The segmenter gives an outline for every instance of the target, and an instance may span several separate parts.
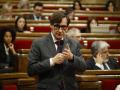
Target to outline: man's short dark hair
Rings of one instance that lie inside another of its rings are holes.
[[[33,7],[34,8],[37,6],[43,7],[43,3],[40,2],[36,2]]]
[[[62,19],[66,17],[67,19],[67,25],[69,25],[70,21],[70,20],[65,14],[65,12],[60,11],[58,12],[53,13],[53,14],[50,19],[50,24],[53,25],[56,23],[59,23],[57,24],[61,23]]]

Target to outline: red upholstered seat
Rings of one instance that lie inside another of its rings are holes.
[[[16,50],[21,49],[30,49],[32,43],[32,39],[28,39],[30,38],[26,39],[19,39],[15,41],[15,48]],[[120,49],[120,40],[104,40],[106,41],[110,44],[110,48],[113,49]],[[87,40],[87,47],[86,48],[90,49],[92,42],[96,40]],[[84,42],[83,41],[85,40],[81,40],[80,42],[83,46],[84,44]]]
[[[51,28],[50,30],[49,24],[48,26],[34,26],[34,32],[50,32]]]
[[[95,11],[104,11],[106,10],[102,7],[90,7],[90,10]]]
[[[32,40],[28,38],[29,39],[25,39],[21,40],[23,39],[17,40],[16,40],[14,45],[16,50],[21,49],[30,49],[30,48],[32,44]]]
[[[120,85],[120,80],[116,79],[104,79],[106,80],[102,80],[102,90],[115,90],[116,87],[119,83]]]
[[[2,90],[18,90],[16,85],[3,85],[3,86]]]
[[[119,15],[118,17],[114,17],[112,16],[107,18],[109,19],[107,20],[115,21],[119,21],[120,19]],[[81,16],[80,15],[79,20],[89,20],[87,19],[91,16]],[[97,16],[96,19],[99,20],[105,20],[105,17],[107,16]]]

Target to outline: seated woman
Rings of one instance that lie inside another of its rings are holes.
[[[115,6],[114,2],[113,2],[109,0],[106,4],[106,10],[110,12],[114,12],[115,10]]]
[[[13,8],[11,3],[8,2],[4,4],[3,3],[1,11],[0,20],[13,20],[14,19],[12,15],[12,10]]]
[[[18,32],[23,32],[27,31],[27,23],[26,19],[22,16],[18,16],[16,20],[15,21],[15,31]]]
[[[91,31],[91,26],[97,26],[98,24],[98,22],[96,18],[94,17],[90,17],[87,22],[87,27],[86,31],[83,32],[88,33],[92,32]]]
[[[74,0],[73,5],[73,10],[83,10],[80,0]]]
[[[0,70],[3,69],[13,68],[11,69],[14,70],[15,70],[15,65],[16,67],[15,63],[16,65],[15,61],[17,60],[17,54],[14,48],[14,44],[13,43],[16,37],[16,32],[15,34],[14,30],[10,30],[9,28],[5,28],[2,30],[0,30]]]

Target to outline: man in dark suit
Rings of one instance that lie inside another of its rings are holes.
[[[36,2],[33,7],[33,14],[25,15],[25,18],[31,20],[44,20],[44,17],[42,15],[43,8],[43,4],[40,2]]]
[[[103,41],[97,41],[93,42],[91,49],[92,55],[92,57],[88,60],[87,61],[87,68],[93,70],[99,69],[102,70],[109,70],[116,69],[120,69],[120,67],[117,60],[116,59],[109,56],[109,48],[110,46],[107,42]]]
[[[66,34],[65,32],[67,31],[70,20],[65,16],[64,12],[55,12],[52,16],[50,20],[51,33],[48,35],[44,37],[33,41],[33,43],[29,54],[29,58],[28,73],[31,77],[33,75],[37,75],[39,76],[38,89],[39,90],[76,90],[77,88],[77,84],[75,80],[75,72],[76,70],[80,70],[82,72],[86,69],[86,65],[84,60],[80,52],[80,44],[77,42],[71,39],[67,38]]]

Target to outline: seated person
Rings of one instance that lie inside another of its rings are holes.
[[[18,16],[16,20],[15,21],[15,31],[18,32],[23,32],[27,31],[27,23],[26,19],[22,16]]]
[[[114,2],[113,2],[109,0],[106,4],[106,10],[110,12],[114,12],[115,10],[115,6]]]
[[[1,73],[1,69],[5,69],[12,68],[14,71],[15,65],[15,60],[17,60],[17,54],[14,48],[13,40],[14,42],[16,35],[17,34],[13,31],[15,30],[10,30],[9,28],[5,28],[2,30],[0,30],[0,71]]]
[[[26,19],[35,20],[44,20],[44,17],[42,15],[43,8],[43,4],[40,2],[38,2],[34,4],[33,9],[33,14],[27,15],[25,15]]]
[[[84,33],[91,33],[91,27],[92,25],[97,26],[98,24],[98,20],[94,17],[90,17],[89,19],[88,17],[87,24],[87,28],[82,30],[80,30]]]
[[[73,10],[83,10],[80,0],[74,0],[73,5]]]
[[[13,8],[11,4],[11,3],[8,2],[8,3],[3,4],[1,11],[0,20],[12,20],[13,19],[12,14],[12,8]]]
[[[74,14],[75,14],[74,10],[70,7],[66,9],[65,12],[66,16],[69,17],[70,20],[73,20],[74,18]]]
[[[72,38],[77,41],[79,42],[81,39],[81,34],[79,29],[77,28],[72,28],[68,30],[67,35],[68,37]]]
[[[20,0],[18,6],[19,9],[29,9],[30,7],[29,0]]]
[[[110,46],[107,42],[103,41],[94,41],[92,44],[91,49],[92,57],[88,60],[86,61],[87,65],[87,68],[93,70],[99,69],[102,70],[107,70],[120,69],[120,67],[117,60],[109,56],[109,48]]]

